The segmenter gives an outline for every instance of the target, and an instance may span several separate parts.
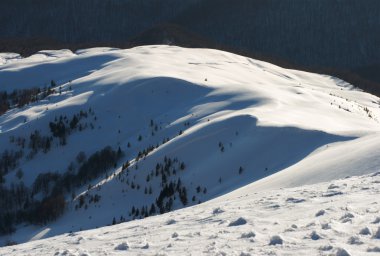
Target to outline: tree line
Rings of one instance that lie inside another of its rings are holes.
[[[91,155],[87,160],[81,151],[76,158],[80,160],[81,164],[77,172],[66,172],[63,174],[47,172],[39,174],[35,180],[31,188],[26,187],[22,181],[18,184],[11,184],[8,188],[4,185],[0,184],[0,234],[6,234],[11,233],[15,230],[14,226],[19,223],[26,222],[34,224],[45,224],[58,218],[64,212],[66,204],[65,196],[73,192],[74,189],[91,181],[105,174],[110,169],[116,167],[118,160],[123,156],[123,152],[120,148],[114,151],[109,145]]]
[[[52,79],[50,87],[44,87],[43,89],[36,87],[25,89],[16,89],[9,93],[6,91],[0,91],[0,115],[4,114],[7,111],[13,108],[20,108],[31,103],[36,102],[47,97],[55,92],[52,86],[56,86],[55,82]]]

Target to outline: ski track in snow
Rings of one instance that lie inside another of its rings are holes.
[[[213,201],[161,215],[88,231],[76,232],[14,246],[0,248],[0,255],[151,255],[318,255],[378,255],[380,243],[380,233],[376,236],[376,232],[380,232],[380,173],[370,175],[347,178],[330,182],[287,189],[280,189],[267,192],[250,193],[240,190],[240,195],[222,197],[222,201]]]

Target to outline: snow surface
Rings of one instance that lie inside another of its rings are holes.
[[[154,180],[149,183],[154,191],[152,195],[144,194],[146,177],[165,156],[178,159],[186,164],[186,170],[177,175],[188,189],[189,200],[195,195],[198,200],[189,203],[194,204],[215,198],[212,206],[227,207],[226,200],[234,204],[233,211],[225,214],[231,217],[238,207],[232,200],[242,193],[256,198],[255,193],[265,190],[274,195],[276,189],[314,184],[352,176],[372,173],[380,169],[380,98],[355,89],[350,85],[334,77],[286,69],[267,63],[225,52],[207,49],[189,49],[171,46],[144,46],[126,50],[107,48],[86,49],[73,53],[67,50],[40,52],[28,58],[21,58],[16,54],[0,54],[0,90],[8,90],[48,86],[53,79],[62,89],[62,94],[56,93],[41,101],[18,109],[11,110],[0,117],[0,151],[17,147],[9,142],[9,136],[27,136],[36,129],[44,135],[49,135],[48,123],[61,114],[70,117],[81,110],[93,109],[97,118],[93,123],[95,128],[73,133],[68,137],[66,146],[55,145],[47,154],[40,152],[32,159],[23,158],[20,165],[24,173],[23,182],[30,187],[38,174],[51,171],[63,173],[81,150],[88,156],[108,145],[114,148],[119,146],[126,152],[123,161],[132,161],[133,182],[142,186],[140,190],[133,190],[118,178],[117,174],[124,175],[120,166],[110,172],[116,174],[90,182],[94,187],[87,192],[87,185],[77,190],[75,200],[68,195],[68,206],[64,215],[55,222],[42,226],[20,225],[12,236],[0,237],[0,241],[24,242],[111,224],[113,217],[127,216],[132,206],[141,207],[155,202],[159,192],[160,181]],[[284,210],[279,217],[273,209],[267,212],[259,208],[258,216],[268,218],[267,224],[287,218],[291,221],[298,219],[292,214]],[[74,209],[80,194],[100,194],[101,202],[78,210]],[[134,159],[139,151],[156,144],[161,144],[144,159],[136,163]],[[145,226],[164,217],[153,217],[146,220],[131,222],[124,227]],[[5,176],[7,184],[19,182],[14,171]],[[188,222],[175,222],[175,225],[202,225],[188,218]],[[238,226],[248,227],[255,221],[239,213],[233,221],[240,217],[247,218],[248,224]],[[183,211],[184,216],[199,217],[190,211],[200,208],[190,208]],[[290,241],[283,236],[283,247],[291,253]],[[127,236],[128,244],[120,247],[134,248],[137,244]],[[118,247],[111,242],[116,238],[103,236],[111,247]],[[151,119],[160,128],[152,135]],[[218,227],[215,223],[199,232],[207,232]],[[207,189],[207,193],[196,193],[197,186]],[[159,237],[159,224],[156,231],[149,228],[149,232]],[[174,202],[174,209],[183,207],[180,202]],[[286,202],[301,208],[304,203]],[[170,137],[170,141],[161,145],[162,139]],[[220,246],[216,246],[209,253],[216,253]],[[152,250],[157,252],[160,247],[156,244]],[[168,215],[178,219],[176,212]],[[135,239],[141,239],[141,233],[136,234]],[[281,234],[279,228],[272,235]],[[244,202],[240,207],[251,207]],[[231,250],[237,250],[231,241]],[[156,239],[169,240],[165,236]],[[270,242],[266,236],[265,244]],[[243,170],[239,176],[240,166]],[[354,232],[348,228],[347,233]]]
[[[19,245],[0,248],[0,255],[196,255],[345,255],[378,255],[380,251],[380,236],[376,238],[376,232],[380,232],[380,207],[379,203],[380,183],[380,172],[370,175],[347,178],[313,185],[245,194],[244,190],[239,189],[232,198],[223,196],[218,200],[214,200],[195,206],[148,218],[82,232],[75,232]]]

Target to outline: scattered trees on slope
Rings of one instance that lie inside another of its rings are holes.
[[[1,91],[0,94],[0,115],[4,114],[4,113],[10,109],[15,108],[20,108],[26,105],[40,100],[44,98],[53,93],[54,93],[54,91],[51,86],[48,88],[46,87],[42,89],[36,87],[34,88],[25,89],[17,90],[12,91],[14,92],[9,93],[6,91]]]
[[[115,150],[108,146],[96,152],[86,160],[83,152],[78,154],[81,164],[77,173],[66,173],[62,175],[57,173],[47,173],[39,174],[33,184],[31,189],[27,188],[21,181],[19,184],[13,184],[8,188],[0,184],[0,234],[7,234],[14,231],[14,225],[25,221],[34,224],[45,224],[56,219],[63,213],[66,206],[65,195],[72,192],[72,189],[82,185],[102,175],[108,170],[116,165],[118,160],[122,157],[123,153],[121,149]],[[101,196],[95,196],[91,197],[91,202],[98,202]]]

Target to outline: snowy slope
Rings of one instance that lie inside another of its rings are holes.
[[[365,255],[378,255],[380,251],[380,209],[378,197],[380,190],[380,174],[376,173],[371,175],[347,178],[330,182],[293,188],[246,194],[241,190],[235,191],[240,195],[228,198],[222,197],[224,204],[213,200],[200,205],[157,216],[92,230],[66,234],[44,240],[35,241],[20,245],[0,248],[0,255],[196,255]]]
[[[32,131],[39,130],[41,134],[49,134],[49,122],[61,115],[71,116],[83,110],[92,109],[95,114],[82,124],[95,127],[71,133],[67,140],[67,145],[61,147],[56,140],[48,153],[39,152],[32,159],[22,158],[19,165],[24,174],[22,181],[28,186],[32,185],[38,174],[48,172],[65,173],[80,151],[90,155],[108,145],[114,148],[119,147],[126,153],[114,170],[108,172],[107,178],[101,177],[74,191],[74,200],[67,194],[67,211],[56,221],[43,226],[20,225],[15,233],[0,239],[22,242],[111,224],[113,218],[130,220],[131,207],[141,208],[155,203],[161,189],[162,179],[153,173],[158,163],[163,165],[165,157],[178,160],[168,181],[177,181],[179,177],[187,190],[188,206],[220,196],[246,185],[243,189],[249,194],[256,191],[313,184],[354,175],[367,174],[378,170],[380,165],[380,100],[375,96],[353,89],[351,85],[332,77],[280,68],[271,64],[216,50],[183,48],[168,46],[146,46],[125,50],[98,48],[83,50],[73,53],[67,50],[45,51],[25,59],[9,54],[0,55],[4,64],[0,65],[0,89],[9,91],[37,86],[44,87],[54,80],[62,92],[53,94],[42,100],[19,109],[10,110],[0,117],[0,151],[19,147],[10,141],[10,137],[28,136]],[[152,145],[156,148],[145,157],[135,162],[137,153]],[[7,185],[19,182],[14,170],[5,177]],[[80,195],[86,195],[86,206],[75,210]],[[88,197],[100,195],[100,203],[87,203]],[[173,209],[184,207],[177,196],[173,203]],[[122,171],[122,162],[131,161],[129,169]],[[153,193],[145,193],[144,188],[151,189]],[[132,182],[141,188],[132,188]],[[187,167],[181,171],[180,163]],[[169,137],[169,142],[161,143]]]

